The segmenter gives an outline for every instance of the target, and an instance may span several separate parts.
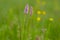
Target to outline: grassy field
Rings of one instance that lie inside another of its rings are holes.
[[[60,0],[0,0],[0,40],[60,40]],[[28,14],[24,13],[24,10],[27,3],[29,6],[29,8],[32,6],[33,10],[32,9],[33,12],[31,16],[30,14],[30,10],[28,12]]]

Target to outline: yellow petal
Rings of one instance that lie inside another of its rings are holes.
[[[44,10],[42,14],[45,15],[46,15],[46,12]]]
[[[50,22],[51,21],[55,20],[53,18],[49,18]]]
[[[37,17],[37,21],[40,21],[42,19],[39,17]]]
[[[42,13],[39,11],[37,11],[38,16],[40,14]]]

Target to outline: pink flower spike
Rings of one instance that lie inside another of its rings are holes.
[[[29,5],[28,4],[25,6],[24,13],[27,14],[28,14],[29,9]]]
[[[31,5],[30,10],[30,17],[32,15],[33,11],[33,7]]]

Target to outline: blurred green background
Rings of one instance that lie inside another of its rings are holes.
[[[60,40],[60,0],[0,0],[0,40],[38,40],[36,39],[43,40]],[[26,4],[30,4],[28,5],[33,7],[33,14],[31,17],[29,14],[25,16],[24,13],[24,9]],[[38,15],[37,12],[37,11],[41,11],[41,12],[45,11],[46,13],[46,15],[41,15],[43,14]],[[40,16],[41,20],[39,22],[36,20],[38,16],[39,18]],[[53,18],[54,20],[53,21],[49,21],[49,18]],[[37,37],[38,35],[38,39]]]

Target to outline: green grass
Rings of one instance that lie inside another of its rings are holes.
[[[59,9],[60,5],[60,1],[59,0],[0,0],[0,40],[36,40],[36,36],[40,36],[41,40],[60,40],[60,7]],[[24,11],[25,6],[28,2],[29,6],[32,6],[33,8],[33,14],[31,17],[29,14],[25,16]],[[40,12],[45,11],[46,13],[46,15],[41,15],[43,14],[39,15],[37,13],[38,10],[42,11]],[[37,19],[38,15],[41,19],[41,21],[37,22]],[[51,21],[53,22],[49,21],[49,18],[51,18],[51,17],[55,20]],[[43,1],[47,4],[44,5],[42,3]],[[40,1],[40,3],[39,5],[37,1]],[[47,31],[44,30],[42,31],[43,28],[47,29],[45,30]],[[43,32],[44,31],[46,32]]]

